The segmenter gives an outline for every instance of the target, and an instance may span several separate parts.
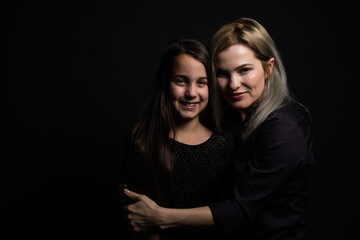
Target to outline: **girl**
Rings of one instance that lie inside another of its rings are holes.
[[[170,42],[163,54],[150,100],[132,131],[127,148],[129,150],[127,158],[129,162],[127,184],[131,188],[150,197],[163,206],[174,208],[182,208],[197,207],[223,200],[226,189],[223,185],[230,186],[227,182],[231,180],[231,174],[229,174],[231,147],[223,137],[217,133],[219,125],[216,87],[210,57],[204,44],[196,40],[187,39]],[[165,231],[160,234],[154,231],[136,236],[142,239],[155,239],[156,237],[178,239],[190,238],[201,239],[196,233],[191,233],[182,229],[182,231]],[[213,235],[208,232],[205,238],[210,240]]]

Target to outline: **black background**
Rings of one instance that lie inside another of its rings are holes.
[[[182,37],[196,38],[208,43],[215,30],[224,22],[245,16],[255,18],[266,27],[279,49],[287,71],[290,86],[295,95],[312,111],[316,161],[312,171],[307,222],[310,239],[355,239],[359,234],[358,187],[359,155],[357,150],[359,143],[357,86],[359,79],[359,44],[356,37],[358,30],[356,6],[345,1],[331,1],[322,3],[298,1],[193,1],[184,0],[159,3],[147,1],[119,2],[115,1],[14,1],[1,6],[4,27],[2,37],[6,45],[3,51],[2,92],[5,102],[2,128],[1,161],[1,206],[2,234],[8,233],[14,238],[21,236],[51,239],[75,238],[82,239],[125,239],[123,227],[117,215],[119,208],[117,185],[121,180],[121,147],[124,139],[145,101],[160,58],[160,53],[168,41]]]

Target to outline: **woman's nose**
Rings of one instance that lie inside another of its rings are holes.
[[[230,77],[230,81],[229,85],[232,90],[238,90],[236,89],[240,88],[241,84],[241,80],[239,76],[235,75],[234,75]]]

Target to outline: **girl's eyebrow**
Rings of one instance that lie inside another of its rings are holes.
[[[184,78],[188,78],[186,75],[176,74],[172,76],[173,78],[177,77]],[[207,77],[206,76],[202,76],[197,79],[207,79]]]
[[[175,75],[172,75],[172,77],[181,77],[186,78],[186,75],[177,74],[173,74]]]

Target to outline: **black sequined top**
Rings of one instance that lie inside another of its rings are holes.
[[[173,171],[171,177],[171,207],[176,208],[191,208],[205,206],[226,199],[231,190],[234,183],[233,176],[234,167],[231,158],[231,148],[227,141],[220,135],[213,134],[208,140],[198,145],[187,145],[171,139],[170,146],[173,150],[175,155]],[[176,229],[170,229],[165,233],[170,240],[181,239],[191,240],[189,239],[219,239],[219,235],[212,229],[193,229]]]
[[[170,146],[173,150],[175,154],[173,171],[171,177],[171,205],[175,208],[188,208],[192,207],[205,206],[210,203],[218,201],[224,198],[224,195],[227,188],[222,184],[228,184],[225,182],[229,181],[229,170],[231,171],[230,161],[231,153],[231,148],[227,141],[220,135],[216,134],[212,134],[208,140],[198,145],[189,145],[170,139]]]
[[[174,163],[170,179],[170,208],[191,208],[203,206],[207,206],[212,203],[222,201],[229,198],[235,181],[233,178],[235,173],[234,162],[232,156],[231,146],[223,136],[218,134],[213,133],[209,139],[202,143],[197,145],[188,145],[169,138],[170,147],[174,155]],[[219,235],[214,232],[214,228],[204,230],[196,228],[192,229],[171,228],[157,232],[162,235],[161,239],[172,240],[178,240],[182,239],[191,240],[208,239],[206,240],[218,239]],[[129,239],[140,240],[149,239],[149,232],[133,233],[128,232]],[[132,186],[132,181],[134,176],[126,176],[127,182]],[[129,167],[127,173],[133,173],[133,169]]]

